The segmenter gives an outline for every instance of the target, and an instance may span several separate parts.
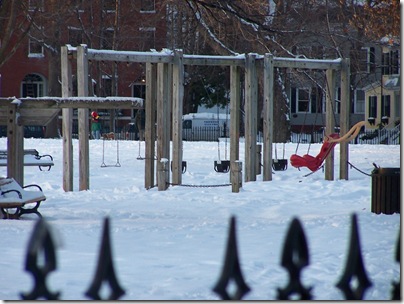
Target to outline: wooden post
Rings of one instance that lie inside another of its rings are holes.
[[[334,113],[335,109],[335,69],[328,69],[326,72],[326,131],[326,135],[334,133],[335,127]],[[334,149],[332,149],[325,161],[325,180],[334,180]]]
[[[256,147],[257,139],[256,141],[257,131],[257,83],[256,60],[256,54],[248,54],[246,59],[245,72],[245,119],[246,117],[245,126],[245,181],[256,181],[256,163],[255,159],[256,155]]]
[[[239,148],[240,126],[240,105],[241,101],[240,94],[241,89],[240,74],[241,69],[237,66],[230,66],[230,162],[232,163],[239,160]],[[231,172],[230,177],[230,181],[233,183],[232,177],[236,174]],[[231,170],[233,168],[231,165]]]
[[[15,102],[11,102],[9,106],[8,118],[7,123],[7,177],[11,177],[15,179],[21,186],[24,186],[24,146],[23,127],[19,121],[19,115],[18,111],[19,101],[15,99]]]
[[[264,102],[263,109],[264,107],[263,124],[263,135],[264,139],[263,146],[263,181],[272,181],[272,154],[273,132],[273,112],[274,96],[273,89],[274,77],[273,56],[269,54],[265,54],[264,63]]]
[[[150,63],[146,63],[146,89],[145,112],[146,117],[145,124],[145,188],[148,189],[154,187],[155,156],[156,120],[156,91],[157,69],[157,65]]]
[[[230,170],[232,188],[232,192],[234,193],[238,193],[240,188],[242,187],[242,162],[241,162],[237,160],[230,163],[231,171]]]
[[[158,190],[161,191],[166,190],[168,187],[168,183],[169,181],[167,177],[169,176],[169,160],[165,158],[161,158],[157,163],[157,176]]]
[[[340,131],[342,135],[346,134],[349,130],[350,126],[350,59],[348,58],[342,60],[341,67],[341,95],[340,126]],[[340,179],[348,180],[348,176],[349,146],[349,142],[340,143]]]
[[[69,108],[62,108],[62,123],[63,145],[63,187],[64,191],[73,191],[73,155],[72,132],[73,109]],[[71,62],[68,57],[68,50],[67,46],[61,46],[61,70],[62,92],[62,97],[68,97],[72,96],[72,67]]]
[[[182,131],[183,98],[184,92],[184,76],[183,55],[181,50],[176,50],[174,53],[173,76],[173,99],[172,114],[173,118],[172,125],[173,126],[172,143],[173,148],[172,155],[172,180],[173,184],[182,184],[182,164],[183,154]]]
[[[162,161],[170,162],[170,152],[169,148],[170,142],[170,132],[169,134],[170,126],[170,107],[168,89],[168,64],[164,63],[158,63],[157,70],[157,142],[157,155],[158,177],[157,184],[158,182],[158,190],[163,191],[168,188],[169,178],[169,171],[164,169],[165,178],[163,179],[162,167]]]
[[[261,173],[261,167],[262,151],[262,146],[259,144],[257,144],[256,149],[256,175],[262,174]]]
[[[88,108],[78,108],[79,146],[79,190],[89,190],[89,121]],[[78,96],[83,97],[88,97],[88,69],[87,48],[84,44],[77,47],[77,78]]]

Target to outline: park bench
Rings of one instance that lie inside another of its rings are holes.
[[[24,166],[38,166],[42,172],[42,168],[46,168],[47,167],[49,171],[54,164],[53,161],[53,157],[50,155],[39,155],[39,152],[35,149],[28,149],[24,150]],[[0,166],[7,166],[7,150],[0,150]]]
[[[46,197],[44,195],[40,186],[35,184],[25,185],[27,186],[22,187],[12,178],[6,178],[0,177],[0,212],[2,213],[3,219],[19,219],[21,215],[25,214],[34,213],[41,217],[42,217],[38,209],[42,201],[46,200]],[[26,204],[35,204],[33,207],[25,208]],[[13,214],[9,210],[9,209],[15,210]]]

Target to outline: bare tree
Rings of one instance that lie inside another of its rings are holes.
[[[191,16],[190,24],[196,24],[191,36],[201,38],[203,42],[213,54],[232,54],[253,52],[262,53],[267,52],[276,56],[289,57],[302,57],[324,59],[329,59],[355,57],[359,58],[361,47],[366,43],[387,34],[396,35],[399,31],[399,23],[400,13],[398,0],[367,0],[364,5],[356,1],[325,0],[321,1],[303,0],[263,0],[241,1],[219,0],[188,0],[184,1],[172,0],[166,2],[175,8],[176,16]],[[321,90],[325,91],[324,80],[324,73],[305,70],[294,71],[283,69],[278,69],[276,74],[274,115],[275,119],[275,140],[284,141],[288,136],[288,117],[290,104],[286,93],[289,78],[301,83],[310,82]],[[360,69],[359,60],[353,60],[351,75],[353,81],[357,81]],[[176,37],[187,38],[176,31]],[[181,45],[188,46],[187,42],[182,40]],[[182,18],[182,24],[189,19]]]
[[[0,67],[10,58],[11,58],[25,38],[29,31],[35,15],[35,11],[31,14],[27,15],[26,13],[28,10],[25,1],[13,0],[7,1],[0,1]]]

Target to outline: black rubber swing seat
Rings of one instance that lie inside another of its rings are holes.
[[[288,164],[288,160],[286,159],[273,159],[272,162],[272,167],[274,171],[283,171],[287,170]]]
[[[225,173],[229,172],[230,168],[230,161],[228,160],[220,160],[218,161],[214,161],[214,170],[219,173]]]

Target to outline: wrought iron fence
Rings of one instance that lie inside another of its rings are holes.
[[[229,132],[229,128],[227,127],[219,126],[221,127],[193,127],[192,129],[188,129],[184,128],[182,132],[182,134],[183,140],[190,141],[218,141],[218,138],[228,138],[230,134]]]
[[[371,144],[375,145],[377,144],[400,145],[400,129],[389,129],[391,130],[383,129],[381,130],[377,129],[373,130],[361,131],[355,139],[350,142],[352,144]],[[315,132],[311,133],[304,133],[298,134],[296,133],[292,133],[291,138],[291,143],[322,143],[324,138],[323,132]]]
[[[22,299],[27,300],[45,299],[52,300],[60,300],[60,292],[51,292],[47,285],[47,277],[51,272],[56,270],[56,255],[54,241],[52,237],[51,228],[42,217],[37,222],[28,244],[25,265],[25,270],[31,273],[34,278],[34,286],[31,292],[20,293]],[[309,253],[305,234],[302,226],[298,218],[293,218],[289,227],[285,238],[281,260],[281,265],[289,274],[289,282],[284,288],[277,288],[277,300],[287,300],[297,296],[302,300],[313,300],[311,291],[312,287],[305,286],[301,281],[301,271],[309,265]],[[212,290],[223,300],[241,300],[252,288],[245,283],[239,261],[236,232],[236,219],[233,215],[230,220],[225,256],[221,273],[217,282]],[[346,259],[345,269],[336,286],[344,295],[346,300],[359,300],[363,299],[365,292],[372,284],[366,273],[362,257],[356,213],[351,216],[351,229],[348,253]],[[87,297],[94,300],[102,300],[100,293],[101,285],[105,282],[109,284],[110,290],[108,300],[117,300],[125,294],[125,290],[121,286],[117,279],[111,252],[110,227],[110,222],[108,217],[104,219],[101,243],[96,271],[88,289],[83,293]],[[401,300],[400,282],[391,282],[391,300]],[[399,234],[394,257],[400,269],[400,232]],[[231,282],[236,284],[236,289],[228,290]],[[38,260],[40,254],[45,257]]]

